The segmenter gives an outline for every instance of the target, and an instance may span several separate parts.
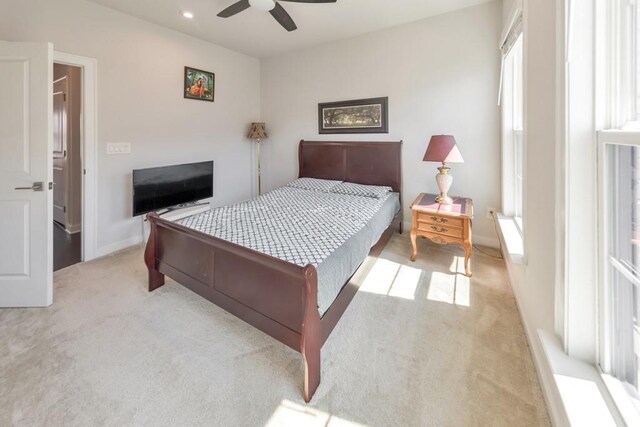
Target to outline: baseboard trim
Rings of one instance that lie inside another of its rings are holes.
[[[127,239],[117,242],[103,246],[97,248],[96,253],[96,257],[100,257],[108,255],[113,253],[142,243],[142,236],[138,235],[134,235]]]
[[[81,224],[75,224],[71,225],[68,225],[66,228],[66,232],[69,234],[74,234],[80,232],[81,232],[82,228]]]
[[[520,303],[522,299],[521,292],[516,277],[524,277],[525,265],[511,262],[507,259],[507,277],[514,295],[519,314],[539,381],[550,419],[553,426],[560,427],[575,425],[592,425],[581,422],[586,419],[594,421],[594,425],[608,426],[623,425],[619,422],[620,417],[607,395],[605,386],[599,376],[595,367],[571,358],[565,354],[562,344],[557,336],[550,331],[539,329],[533,329],[528,322]],[[601,393],[587,393],[583,391],[583,395],[576,395],[575,385],[568,387],[566,383],[567,377],[572,381],[582,381],[586,385],[580,385],[585,391],[593,391],[589,387],[597,386]]]
[[[474,235],[472,238],[474,244],[478,244],[479,245],[493,248],[498,249],[500,248],[500,244],[498,238],[479,235]]]
[[[545,402],[551,423],[555,427],[569,427],[570,423],[554,378],[552,369],[541,341],[543,335],[545,331],[533,331],[524,315],[520,303],[521,298],[518,288],[514,283],[512,279],[513,275],[511,268],[525,268],[521,265],[511,266],[507,265],[507,277],[514,295],[518,311],[529,346],[536,373],[541,385],[541,389]]]

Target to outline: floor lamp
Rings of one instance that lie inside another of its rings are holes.
[[[257,175],[258,191],[258,195],[261,195],[261,176],[260,153],[260,142],[268,137],[266,130],[265,123],[261,122],[252,123],[248,134],[248,138],[256,141],[257,159]]]

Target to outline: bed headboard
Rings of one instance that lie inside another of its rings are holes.
[[[393,191],[401,193],[402,185],[402,168],[401,155],[402,141],[373,141],[369,142],[359,141],[346,141],[342,142],[328,141],[309,141],[301,140],[299,146],[299,177],[309,177],[325,179],[332,179],[370,185],[386,185],[391,187]]]

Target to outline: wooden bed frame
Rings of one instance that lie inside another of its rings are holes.
[[[144,256],[149,275],[149,292],[163,286],[165,274],[198,294],[302,354],[304,366],[304,400],[309,402],[320,382],[321,361],[320,350],[357,291],[367,266],[363,265],[345,285],[328,310],[320,317],[317,304],[317,271],[313,265],[302,267],[160,218],[155,212],[147,215],[151,231]],[[402,142],[321,142],[301,141],[299,145],[299,177],[334,179],[370,185],[387,185],[402,195],[401,150]],[[402,233],[402,209],[371,250],[370,256],[377,257],[392,236],[395,226]]]

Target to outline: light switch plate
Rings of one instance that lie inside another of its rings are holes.
[[[131,152],[131,147],[130,143],[108,143],[107,146],[107,154],[109,155],[130,154]]]

